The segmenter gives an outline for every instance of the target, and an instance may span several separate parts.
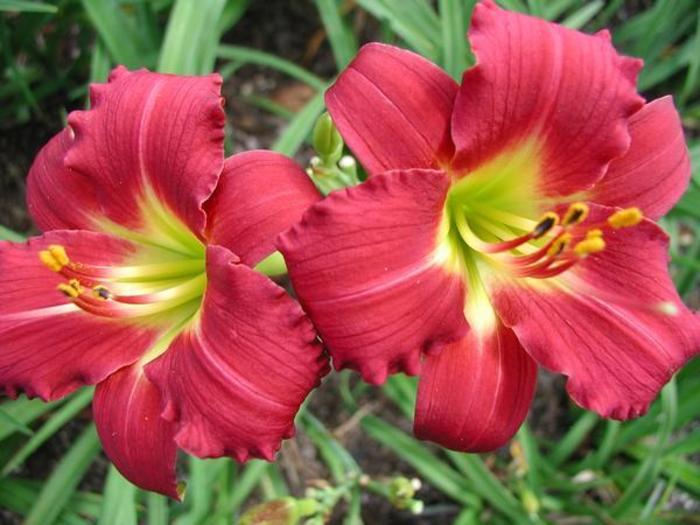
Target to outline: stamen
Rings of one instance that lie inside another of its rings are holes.
[[[586,239],[590,239],[599,237],[603,237],[603,232],[600,228],[596,228],[589,230],[586,234]]]
[[[68,256],[64,247],[60,245],[49,245],[48,250],[57,262],[63,266],[69,265],[70,260]]]
[[[558,225],[559,221],[559,217],[556,213],[552,212],[546,212],[537,224],[532,231],[532,239],[538,239],[544,236],[556,226]]]
[[[554,257],[561,254],[568,246],[573,238],[571,234],[566,232],[554,239],[547,251],[547,256]]]
[[[92,293],[93,291],[93,296],[99,299],[106,300],[110,299],[112,296],[111,292],[104,286],[99,285],[92,288]]]
[[[41,250],[38,254],[40,261],[47,267],[51,270],[58,273],[63,269],[63,265],[59,263],[54,256],[49,250]]]
[[[594,237],[590,238],[587,238],[577,243],[574,248],[574,252],[580,257],[584,257],[590,254],[601,252],[605,249],[606,243],[602,237]]]
[[[640,223],[644,217],[640,209],[636,207],[632,207],[617,211],[608,217],[607,222],[609,226],[616,229],[634,226]]]
[[[579,224],[584,221],[587,217],[589,213],[589,209],[588,205],[582,202],[577,202],[571,204],[568,209],[563,218],[562,223],[565,226],[569,226]]]
[[[71,284],[67,283],[61,283],[57,286],[57,290],[58,290],[68,297],[73,299],[77,299],[80,295],[80,291],[76,287]]]

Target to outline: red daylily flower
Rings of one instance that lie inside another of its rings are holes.
[[[478,64],[466,72],[460,87],[434,65],[410,52],[378,43],[365,46],[328,92],[325,102],[342,135],[369,173],[369,181],[333,195],[308,209],[301,222],[278,239],[297,293],[332,355],[335,368],[355,368],[370,383],[382,383],[389,373],[420,374],[415,426],[417,436],[462,451],[484,451],[502,446],[522,424],[534,394],[537,364],[568,376],[568,392],[577,403],[606,417],[624,419],[641,415],[670,376],[700,348],[699,320],[682,304],[667,273],[667,237],[652,221],[667,212],[686,188],[690,166],[678,116],[669,97],[645,104],[634,87],[641,61],[617,55],[606,32],[588,35],[534,18],[502,10],[489,0],[476,5],[469,36]]]
[[[116,68],[107,84],[91,86],[91,110],[70,113],[67,127],[42,149],[29,172],[28,201],[32,217],[45,233],[22,244],[0,242],[0,385],[13,397],[20,390],[46,400],[59,399],[84,384],[97,384],[93,407],[97,429],[109,457],[125,476],[143,488],[180,498],[174,467],[177,447],[200,457],[232,456],[241,462],[252,456],[271,460],[281,441],[294,433],[293,419],[301,403],[328,368],[312,326],[297,303],[283,289],[253,267],[274,252],[273,238],[300,218],[302,211],[321,197],[304,172],[290,160],[273,152],[252,151],[224,159],[224,121],[219,76],[183,77]]]

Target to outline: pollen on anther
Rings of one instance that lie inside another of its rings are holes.
[[[58,263],[64,266],[68,265],[70,261],[64,247],[60,245],[49,245],[48,250]]]
[[[111,298],[111,293],[106,287],[98,285],[93,288],[93,293],[95,297],[100,299],[107,300]]]
[[[59,272],[63,269],[63,265],[58,262],[49,250],[41,250],[38,254],[40,261],[47,267],[51,270],[55,272]]]
[[[540,238],[545,235],[553,228],[559,223],[559,217],[556,213],[552,212],[546,212],[542,217],[532,231],[532,237],[536,239]]]
[[[587,217],[589,213],[589,209],[588,205],[582,202],[575,202],[570,205],[566,212],[562,221],[562,224],[566,226],[572,225],[579,224],[584,221]]]
[[[608,217],[607,222],[612,228],[622,228],[634,226],[640,223],[644,217],[640,209],[636,207],[628,208],[617,211]]]
[[[591,238],[587,238],[577,243],[574,248],[574,252],[579,256],[583,257],[591,254],[600,252],[604,250],[606,246],[606,244],[602,237],[593,237]]]
[[[60,283],[56,288],[65,295],[70,298],[77,298],[80,294],[79,290],[70,283]]]
[[[551,245],[547,251],[547,256],[554,257],[560,255],[566,248],[572,240],[572,235],[568,232],[561,235],[554,240]]]

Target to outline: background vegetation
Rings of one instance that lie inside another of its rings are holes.
[[[494,454],[468,455],[449,452],[412,439],[410,431],[416,380],[396,375],[381,389],[367,387],[350,374],[337,374],[315,393],[298,418],[298,437],[286,444],[276,464],[253,461],[241,467],[228,459],[210,460],[183,458],[181,468],[189,489],[182,505],[136,489],[106,463],[89,415],[92,390],[86,388],[61,401],[47,404],[24,398],[0,401],[0,523],[53,524],[229,524],[254,503],[290,495],[301,496],[309,485],[324,495],[334,523],[350,525],[390,523],[471,524],[591,523],[626,524],[700,523],[700,360],[695,360],[670,383],[645,417],[625,423],[604,420],[574,407],[565,397],[562,380],[542,373],[533,413],[510,447]],[[323,107],[322,92],[367,39],[380,40],[411,48],[443,66],[457,80],[472,60],[464,37],[474,0],[151,0],[61,0],[54,2],[0,0],[0,237],[17,241],[33,231],[23,209],[23,180],[32,158],[49,136],[59,130],[67,111],[84,105],[88,81],[102,81],[115,63],[189,75],[218,71],[224,76],[231,123],[228,150],[264,146],[308,160],[307,138]],[[700,266],[700,4],[695,0],[499,0],[500,5],[590,31],[611,27],[617,49],[646,60],[639,86],[648,99],[673,92],[687,130],[694,172],[690,190],[662,224],[672,236],[673,275],[681,293],[695,309],[700,306],[697,282]],[[398,475],[421,478],[423,485],[415,497],[426,502],[422,515],[413,515],[413,498],[395,492]]]

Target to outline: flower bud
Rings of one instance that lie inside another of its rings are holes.
[[[247,510],[243,515],[239,523],[241,525],[297,525],[302,518],[311,516],[317,512],[319,508],[318,502],[311,499],[305,499],[299,500],[289,497],[269,501],[255,506]]]
[[[327,165],[334,164],[341,158],[344,145],[342,138],[335,127],[329,114],[326,112],[320,116],[316,123],[313,131],[312,142],[314,149]]]

